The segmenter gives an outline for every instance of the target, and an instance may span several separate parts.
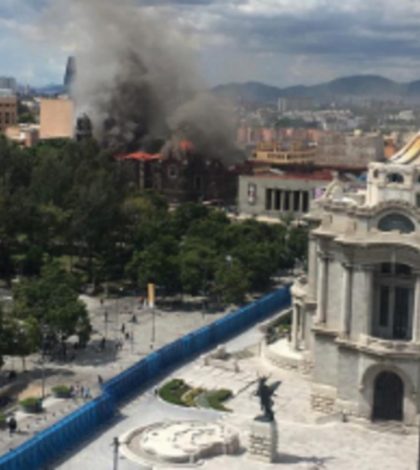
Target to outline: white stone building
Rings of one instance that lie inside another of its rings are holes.
[[[307,218],[312,228],[310,236],[308,262],[308,275],[296,281],[292,288],[293,301],[292,348],[302,352],[304,358],[312,367],[312,407],[327,412],[342,412],[375,420],[400,420],[409,425],[416,425],[420,403],[420,133],[410,143],[386,163],[370,163],[366,190],[352,193],[338,181],[332,182],[323,197],[317,201]]]

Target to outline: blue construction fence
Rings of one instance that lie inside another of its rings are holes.
[[[119,405],[133,395],[138,394],[146,384],[171,369],[242,332],[246,329],[290,305],[290,288],[286,286],[238,310],[167,345],[152,353],[124,371],[104,383],[101,395],[60,420],[56,423],[33,437],[17,448],[0,457],[0,470],[33,470],[46,468],[97,432],[99,428],[109,422],[115,415]]]

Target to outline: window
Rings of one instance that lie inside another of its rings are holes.
[[[265,207],[266,210],[272,210],[272,204],[273,190],[271,189],[266,189]]]
[[[303,194],[303,212],[308,212],[309,208],[309,193],[308,191],[304,191]]]
[[[390,183],[404,183],[404,178],[401,174],[397,173],[391,173],[387,175],[387,181]]]
[[[385,216],[380,219],[378,225],[378,229],[382,231],[389,231],[396,230],[402,233],[409,233],[414,231],[415,227],[412,221],[406,216],[402,214],[396,213],[392,213]]]
[[[381,338],[393,340],[411,340],[412,334],[412,324],[414,297],[415,279],[412,273],[412,269],[407,265],[395,263],[383,263],[378,268],[375,277],[376,306],[373,322],[372,335]]]
[[[172,179],[173,179],[177,178],[178,174],[178,170],[176,166],[174,165],[170,165],[168,168],[168,177]]]

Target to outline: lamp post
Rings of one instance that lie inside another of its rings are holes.
[[[41,360],[42,358],[41,364],[42,368],[41,370],[42,374],[41,383],[41,399],[44,400],[45,398],[45,388],[46,384],[45,369],[45,355],[46,341],[46,337],[48,330],[47,326],[44,323],[41,327],[41,345],[42,351]]]
[[[153,305],[152,310],[152,323],[151,342],[151,349],[154,349],[154,346],[156,334],[156,326],[155,313],[155,309]]]
[[[118,290],[118,295],[116,305],[116,323],[115,338],[119,337],[118,336],[119,330],[119,325],[120,307],[120,302],[123,289],[121,286]]]
[[[134,321],[132,321],[131,324],[131,335],[130,340],[131,354],[133,354],[134,350]]]
[[[118,470],[118,465],[119,449],[120,443],[118,437],[114,437],[113,442],[114,451],[113,458],[113,470]]]

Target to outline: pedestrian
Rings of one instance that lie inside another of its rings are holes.
[[[137,317],[134,313],[131,320],[132,322],[133,323],[137,323]]]
[[[98,382],[99,386],[102,386],[103,384],[103,379],[101,375],[98,375]]]
[[[17,429],[17,422],[14,416],[12,415],[11,415],[8,420],[7,423],[9,429],[9,433],[10,437],[13,433],[15,433]]]
[[[84,398],[85,394],[85,388],[82,384],[81,386],[80,389],[80,397],[83,398]]]
[[[108,321],[108,311],[105,311],[104,314],[104,320],[106,324]]]
[[[121,327],[121,332],[124,336],[125,330],[125,323],[123,323]]]
[[[103,351],[104,351],[106,343],[106,341],[104,337],[103,336],[100,342],[100,350]]]
[[[130,339],[130,335],[129,332],[126,332],[125,335],[125,340],[129,340]]]

